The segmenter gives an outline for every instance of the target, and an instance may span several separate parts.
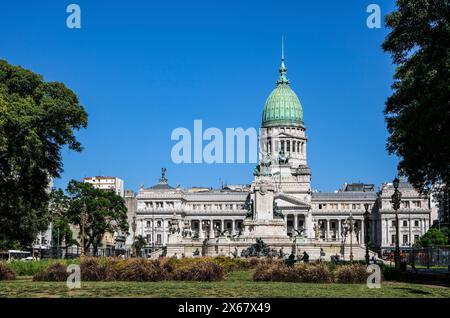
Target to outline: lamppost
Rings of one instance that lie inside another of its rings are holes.
[[[87,222],[88,216],[86,210],[86,205],[87,204],[83,203],[83,207],[82,212],[80,216],[81,230],[81,251],[80,256],[85,256],[85,227]]]
[[[369,204],[367,203],[364,204],[365,210],[364,216],[365,224],[365,237],[366,253],[365,258],[367,266],[368,265],[369,265],[370,256],[369,255],[369,215],[370,217],[369,208]]]
[[[136,216],[133,216],[132,223],[133,239],[133,243],[132,243],[133,248],[133,252],[134,256],[137,256],[136,242],[135,237],[137,225],[136,222]]]
[[[353,245],[352,239],[352,235],[354,231],[354,219],[352,215],[352,213],[350,213],[350,215],[348,219],[346,220],[347,230],[350,236],[350,253],[349,258],[352,263],[354,257],[353,254],[352,243]]]
[[[394,258],[395,262],[395,266],[396,270],[400,270],[400,257],[399,236],[399,221],[398,210],[400,209],[401,199],[401,193],[398,189],[399,185],[399,180],[397,177],[393,180],[394,192],[394,193],[391,198],[392,198],[392,202],[393,208],[395,212],[395,228],[396,232],[395,239],[395,254]]]

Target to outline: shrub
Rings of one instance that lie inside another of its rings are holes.
[[[382,280],[386,280],[388,281],[395,280],[399,280],[401,275],[400,276],[399,271],[396,270],[395,267],[388,266],[384,264],[380,264],[382,275]]]
[[[16,278],[16,274],[14,270],[4,262],[0,262],[0,281],[3,280],[15,280]]]
[[[335,273],[335,281],[339,283],[365,283],[369,275],[366,271],[367,267],[361,264],[354,264],[352,265],[345,265],[337,266]]]
[[[224,271],[228,273],[233,271],[240,270],[244,270],[248,269],[252,267],[249,261],[245,259],[237,258],[232,258],[224,256],[219,256],[212,259],[213,262],[222,267]]]
[[[222,267],[217,264],[209,259],[195,259],[192,261],[186,262],[175,268],[175,269],[171,276],[172,279],[182,281],[218,281],[223,279],[225,272]]]
[[[273,264],[264,264],[257,267],[253,275],[253,280],[258,281],[272,281],[295,282],[322,283],[328,283],[332,282],[332,274],[326,265],[322,264],[301,264],[290,267],[278,262],[274,262]]]
[[[104,280],[105,276],[104,268],[101,268],[98,263],[97,259],[92,258],[88,257],[90,258],[82,258],[80,261],[81,279],[84,281],[100,281]]]
[[[160,281],[168,278],[168,273],[161,267],[160,261],[148,260],[140,258],[135,258],[127,261],[124,265],[119,271],[118,280],[127,281]]]
[[[34,275],[33,280],[34,281],[66,281],[69,274],[67,272],[67,265],[57,262],[59,263],[54,263],[49,266],[44,270]]]

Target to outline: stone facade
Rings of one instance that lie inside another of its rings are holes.
[[[132,235],[142,235],[147,241],[146,253],[160,253],[165,247],[168,254],[203,255],[229,255],[239,253],[260,238],[272,247],[283,250],[287,253],[307,251],[312,259],[324,256],[338,255],[345,259],[351,251],[356,259],[364,258],[365,231],[369,230],[369,239],[374,248],[384,250],[393,248],[394,212],[390,202],[393,188],[391,183],[383,184],[377,192],[371,184],[346,184],[341,190],[331,193],[315,192],[311,191],[311,173],[307,161],[307,137],[303,119],[303,110],[298,98],[290,87],[283,59],[280,69],[280,78],[265,104],[259,140],[259,162],[254,171],[254,179],[252,185],[219,189],[199,188],[191,189],[173,188],[168,183],[164,168],[158,184],[149,188],[141,187],[135,197],[127,197],[130,218],[135,215],[136,233],[130,228]],[[402,206],[399,211],[401,247],[409,247],[421,235],[427,231],[431,224],[428,198],[419,194],[406,182],[401,182]],[[369,214],[365,218],[366,206]]]

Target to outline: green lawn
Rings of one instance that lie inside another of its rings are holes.
[[[173,281],[155,282],[88,282],[82,283],[82,289],[68,290],[65,283],[51,282],[33,282],[30,277],[20,277],[15,281],[0,281],[0,297],[321,297],[417,297],[443,297],[450,298],[450,288],[444,287],[402,283],[388,282],[382,283],[381,289],[369,289],[363,284],[317,284],[295,283],[255,282],[251,281],[251,272],[234,272],[223,282],[177,282]]]

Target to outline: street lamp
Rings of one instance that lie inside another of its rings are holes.
[[[365,237],[366,253],[365,257],[366,261],[366,264],[369,265],[370,256],[369,255],[369,215],[370,217],[369,208],[369,204],[367,203],[364,204],[365,210],[364,216],[365,224]]]
[[[135,237],[137,225],[136,224],[136,216],[133,216],[132,222],[131,226],[132,224],[133,238],[133,248],[134,252],[133,250],[135,256],[137,256],[137,252],[136,245]]]
[[[394,193],[391,198],[392,198],[392,202],[393,208],[395,212],[395,228],[396,232],[395,239],[395,254],[394,258],[395,262],[395,266],[396,270],[399,270],[400,266],[400,257],[399,236],[399,221],[398,210],[400,209],[401,199],[401,193],[398,189],[399,185],[399,180],[397,177],[393,180],[394,192]]]
[[[347,230],[350,236],[350,253],[349,258],[352,263],[353,260],[353,254],[352,243],[353,245],[352,239],[352,235],[354,231],[354,219],[352,215],[352,213],[350,213],[350,215],[348,219],[346,220]]]
[[[88,220],[88,217],[86,209],[86,205],[87,204],[83,203],[83,208],[82,212],[80,216],[81,230],[81,251],[80,256],[85,256],[85,227]]]

